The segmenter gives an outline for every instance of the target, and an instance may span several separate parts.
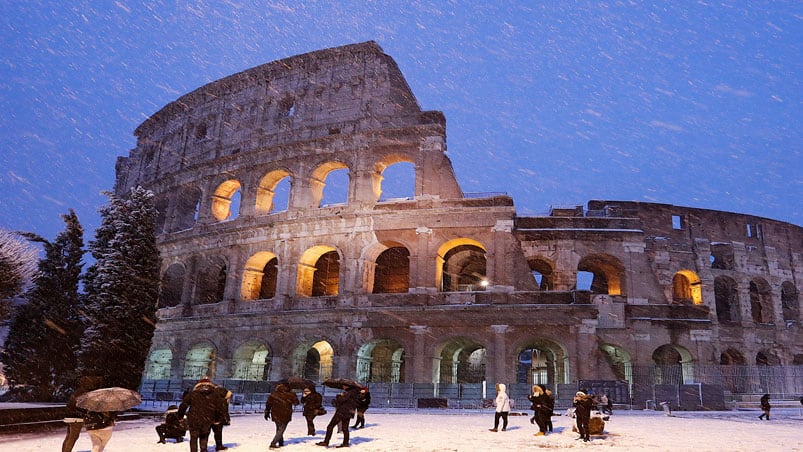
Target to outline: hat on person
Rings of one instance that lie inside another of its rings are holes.
[[[583,393],[585,392],[579,391],[577,392],[576,392],[575,396],[580,397],[580,396],[584,396],[587,394]]]

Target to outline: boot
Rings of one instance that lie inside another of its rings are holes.
[[[489,431],[493,432],[497,432],[499,430],[496,428],[491,428],[493,429],[489,429]]]
[[[349,443],[344,443],[342,444],[335,447],[337,448],[345,448],[350,447]]]
[[[328,443],[326,442],[321,441],[321,442],[316,443],[317,447],[318,446],[328,447]]]

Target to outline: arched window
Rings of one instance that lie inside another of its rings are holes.
[[[772,324],[774,316],[770,286],[763,278],[756,278],[749,283],[749,292],[752,318],[755,323],[764,324]]]
[[[673,302],[684,304],[702,304],[702,289],[700,279],[695,272],[688,270],[680,270],[673,278]]]
[[[590,288],[591,292],[595,294],[624,295],[625,293],[624,267],[618,259],[613,256],[600,254],[586,256],[581,259],[577,268],[578,272],[588,272],[594,275]],[[580,287],[578,280],[578,290]]]
[[[714,285],[716,309],[718,321],[725,324],[736,323],[740,322],[741,318],[739,311],[738,295],[736,282],[732,278],[723,276],[715,278]]]
[[[374,276],[373,293],[407,293],[409,289],[409,252],[404,246],[394,246],[383,251],[376,259],[376,266],[374,270]]]
[[[480,243],[469,239],[454,239],[441,246],[438,253],[440,265],[438,269],[441,290],[445,292],[452,291],[483,291],[489,283],[486,274],[486,259],[485,250]]]
[[[220,258],[212,258],[205,260],[199,271],[197,282],[198,304],[204,304],[215,303],[223,301],[224,297],[227,275],[227,268],[225,262]]]
[[[270,252],[259,252],[254,255],[246,262],[241,289],[241,299],[246,300],[267,299],[275,297],[278,272],[278,261],[274,254]]]
[[[158,308],[174,307],[181,303],[185,276],[185,270],[182,264],[175,263],[169,266],[163,275],[160,287],[159,299],[158,304]]]
[[[781,286],[781,302],[784,321],[788,322],[795,321],[799,321],[799,309],[798,292],[795,285],[788,281],[784,281]]]
[[[530,258],[528,262],[529,267],[535,281],[540,290],[546,291],[554,289],[554,267],[552,263],[545,259],[541,258]]]
[[[240,196],[240,190],[241,186],[239,181],[235,180],[229,180],[220,184],[215,191],[212,200],[212,204],[211,208],[213,217],[219,221],[224,221],[236,218],[239,212]]]
[[[256,214],[265,214],[282,211],[288,208],[289,202],[291,179],[289,171],[285,170],[274,170],[265,175],[260,181],[257,188],[256,205]]]

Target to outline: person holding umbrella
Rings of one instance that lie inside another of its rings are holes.
[[[117,412],[126,410],[135,406],[141,402],[141,395],[134,390],[118,387],[111,387],[90,391],[76,398],[76,406],[88,410],[84,417],[84,425],[89,433],[92,444],[92,452],[102,452],[111,437]]]
[[[295,393],[291,391],[287,385],[283,384],[278,384],[275,390],[270,395],[267,400],[264,415],[265,420],[273,419],[276,427],[275,435],[269,446],[270,449],[275,449],[284,446],[284,440],[283,435],[292,417],[293,406],[300,403]]]
[[[332,418],[327,426],[326,434],[323,441],[316,443],[316,445],[327,447],[332,436],[335,426],[339,425],[343,433],[343,443],[336,447],[349,447],[349,423],[356,410],[360,390],[362,386],[355,383],[354,385],[344,384],[339,385],[344,390],[333,399],[333,404],[336,410]],[[331,387],[327,380],[324,384]]]
[[[76,403],[78,397],[88,392],[101,386],[101,377],[93,377],[83,376],[78,379],[78,386],[69,399],[66,406],[67,416],[63,419],[67,427],[67,433],[62,445],[62,452],[72,452],[74,446],[84,425],[83,420],[85,410],[78,407]]]

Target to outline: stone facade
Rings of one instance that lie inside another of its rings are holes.
[[[374,382],[444,384],[495,382],[571,385],[581,380],[626,380],[632,384],[640,365],[658,369],[654,383],[695,383],[692,365],[803,365],[803,339],[797,290],[803,278],[803,235],[799,226],[764,218],[663,204],[600,200],[540,217],[518,217],[512,198],[503,194],[467,195],[461,191],[446,153],[445,117],[438,111],[422,111],[395,62],[374,41],[309,53],[262,65],[208,84],[165,106],[136,129],[137,147],[118,160],[116,192],[121,195],[138,184],[155,192],[160,216],[157,226],[163,278],[158,323],[145,379],[192,379],[207,375],[219,379],[266,381],[299,374],[319,381],[332,375]],[[389,199],[382,195],[388,169],[395,167],[409,170],[408,196]],[[348,173],[342,201],[326,204],[330,175]]]

